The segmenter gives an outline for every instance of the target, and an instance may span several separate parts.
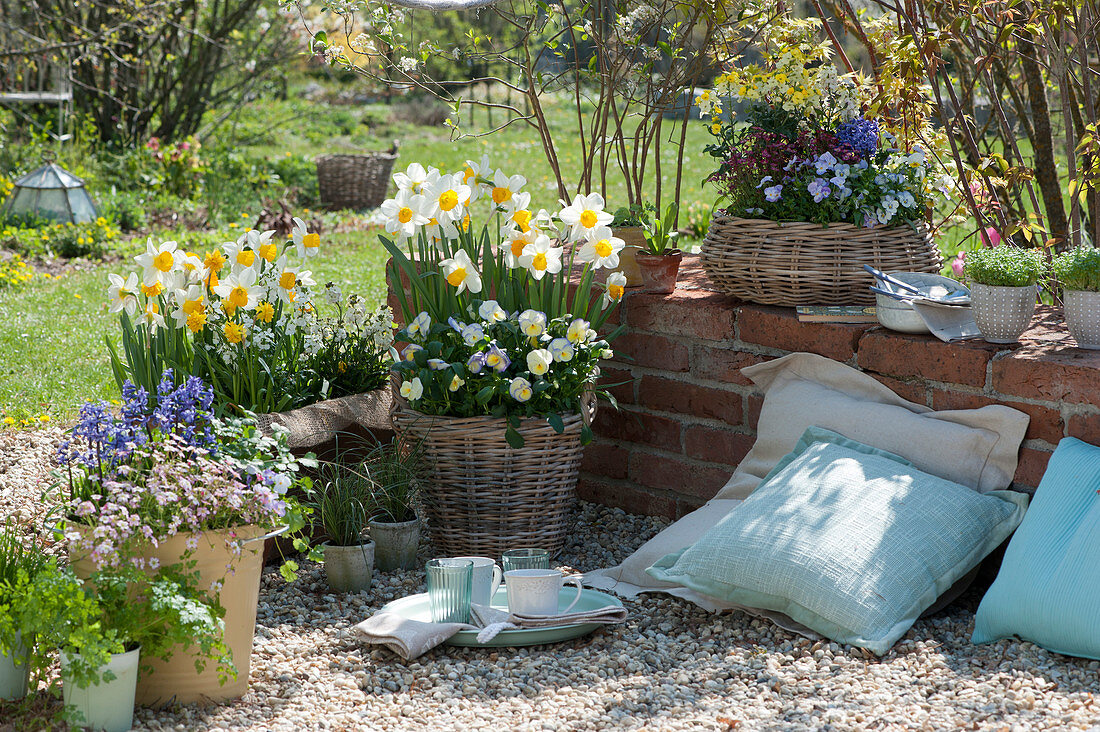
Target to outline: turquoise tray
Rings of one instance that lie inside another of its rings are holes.
[[[600,627],[600,623],[584,623],[532,629],[504,630],[487,643],[478,643],[476,630],[461,630],[445,642],[450,645],[468,647],[516,647],[555,643],[583,636]],[[394,612],[410,619],[425,622],[431,622],[430,610],[427,593],[421,593],[396,600],[383,607],[383,611]],[[615,596],[585,588],[573,611],[593,610],[610,605],[623,606]],[[567,586],[562,589],[559,595],[559,609],[565,609],[577,594],[575,587]],[[492,600],[492,607],[507,610],[507,596],[505,587],[500,587]]]

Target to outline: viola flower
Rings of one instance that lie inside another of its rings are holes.
[[[583,319],[577,318],[570,323],[567,330],[567,337],[570,342],[578,344],[588,340],[588,336],[591,324]]]
[[[456,289],[456,295],[468,290],[472,293],[480,293],[482,289],[482,281],[479,273],[465,250],[459,249],[455,253],[453,257],[442,260],[440,264],[447,282]]]
[[[429,315],[426,311],[422,311],[411,322],[406,329],[407,333],[411,336],[427,337],[430,333],[431,325],[431,319]]]
[[[534,338],[542,335],[546,331],[547,318],[544,313],[531,309],[529,309],[520,314],[519,319],[520,328],[524,335]]]
[[[527,354],[526,359],[529,371],[536,376],[541,376],[546,374],[554,361],[554,356],[548,349],[534,349]]]
[[[401,354],[401,360],[408,362],[414,362],[416,353],[424,350],[422,347],[416,344],[408,344]]]
[[[400,393],[402,397],[410,401],[415,401],[420,399],[423,394],[423,386],[419,377],[415,377],[410,381],[405,381],[401,384]]]
[[[448,386],[448,390],[453,393],[457,391],[466,383],[456,373]]]
[[[482,325],[475,323],[464,326],[461,331],[461,336],[464,342],[468,346],[473,346],[486,338]]]
[[[501,373],[507,370],[511,363],[509,358],[498,346],[495,341],[490,343],[489,349],[485,356],[485,361],[486,365],[495,371]]]
[[[781,198],[783,187],[782,183],[778,185],[772,186],[764,189],[765,196],[765,200],[773,203],[778,201]]]
[[[486,365],[486,359],[485,354],[478,352],[471,355],[466,364],[466,368],[470,373],[479,374]]]
[[[549,344],[548,348],[551,352],[555,361],[562,362],[567,362],[572,360],[575,354],[574,344],[565,338],[554,338]]]
[[[450,367],[449,366],[448,362],[442,359],[436,358],[430,358],[427,362],[429,369],[434,370],[444,370]]]
[[[502,322],[507,319],[507,314],[500,306],[496,300],[489,300],[484,302],[479,306],[478,311],[479,317],[488,323]]]
[[[533,394],[530,382],[526,379],[522,377],[516,377],[509,383],[509,393],[512,398],[521,403],[529,401]]]
[[[814,203],[819,203],[830,195],[831,190],[827,182],[820,178],[816,178],[807,185],[807,190],[813,197]]]

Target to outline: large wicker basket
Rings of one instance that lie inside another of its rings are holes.
[[[595,403],[582,414],[563,415],[564,433],[558,434],[542,419],[523,419],[518,430],[525,440],[522,448],[512,448],[505,439],[507,424],[504,418],[484,417],[458,418],[424,415],[396,402],[392,416],[395,430],[410,442],[422,443],[429,466],[429,477],[422,486],[421,496],[435,550],[445,556],[485,556],[497,558],[508,549],[530,547],[546,549],[554,557],[560,552],[573,529],[571,521],[576,502],[576,487],[582,455],[581,428],[591,418]]]
[[[875,281],[862,267],[865,263],[886,271],[939,273],[944,262],[925,225],[864,228],[845,223],[834,223],[827,226],[806,222],[781,223],[769,220],[745,219],[718,214],[713,217],[701,251],[703,265],[712,283],[723,291],[749,302],[786,306],[809,305],[873,305],[876,299],[867,287]]]
[[[397,157],[397,144],[388,152],[378,152],[364,155],[338,154],[319,156],[316,161],[320,200],[324,207],[332,209],[368,209],[380,206],[385,199],[394,162]]]

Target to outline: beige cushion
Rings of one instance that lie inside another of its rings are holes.
[[[749,495],[777,462],[792,450],[808,426],[824,427],[862,443],[898,454],[923,471],[984,492],[1008,487],[1016,470],[1018,451],[1030,418],[1024,413],[998,404],[971,410],[935,411],[903,399],[865,373],[825,357],[807,353],[796,353],[741,370],[765,392],[756,442],[717,497],[661,532],[618,566],[587,573],[584,584],[631,597],[646,591],[661,591],[687,598],[708,610],[736,607],[650,576],[644,571],[662,557],[689,547]]]

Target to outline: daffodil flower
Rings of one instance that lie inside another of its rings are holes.
[[[526,359],[529,371],[536,376],[541,376],[546,374],[549,370],[554,360],[553,354],[548,349],[534,349],[527,354]]]
[[[575,241],[579,240],[587,234],[602,226],[609,226],[614,219],[613,215],[603,210],[605,203],[603,197],[597,193],[591,193],[586,196],[577,194],[570,205],[563,208],[559,215],[560,220],[571,227],[571,238]]]
[[[519,322],[521,330],[526,336],[534,338],[542,335],[546,328],[547,319],[545,313],[529,309],[520,314],[519,318]]]
[[[500,306],[496,300],[489,300],[484,302],[479,306],[478,313],[481,318],[488,323],[500,322],[507,319],[507,314]]]
[[[523,266],[520,261],[527,246],[534,243],[539,235],[538,231],[532,228],[525,232],[510,228],[505,235],[505,250],[504,254],[505,264],[513,270]]]
[[[620,272],[612,272],[607,279],[605,293],[602,298],[602,307],[605,308],[614,303],[621,301],[625,293],[626,281],[626,277]]]
[[[235,345],[243,342],[246,336],[246,330],[243,325],[231,322],[227,322],[223,327],[223,332],[228,342]]]
[[[298,255],[302,260],[313,256],[317,253],[320,245],[320,238],[319,234],[309,232],[305,221],[295,216],[293,219],[295,226],[292,232],[292,240],[294,241]]]
[[[510,382],[509,389],[509,393],[512,398],[521,403],[529,401],[533,393],[530,382],[526,379],[522,377],[516,377]]]
[[[137,273],[131,272],[125,280],[119,275],[112,273],[108,275],[110,284],[108,293],[110,300],[109,313],[117,313],[124,310],[132,318],[138,307],[137,293],[138,289]]]
[[[509,176],[498,168],[493,178],[493,187],[490,195],[496,207],[510,213],[514,206],[513,198],[519,193],[527,181],[522,175]]]
[[[462,183],[462,174],[442,176],[425,190],[425,215],[442,223],[461,221],[465,214],[465,202],[469,200],[471,193],[470,187]]]
[[[520,265],[529,271],[536,280],[541,280],[547,273],[556,274],[562,270],[562,248],[553,246],[550,239],[545,235],[540,234],[536,237],[534,242],[527,244],[518,260]]]
[[[163,316],[159,312],[159,307],[158,303],[152,300],[148,300],[145,305],[145,309],[141,317],[141,322],[148,326],[150,330],[165,327],[165,321]]]
[[[198,282],[202,279],[204,268],[203,261],[194,253],[187,252],[180,255],[177,260],[188,283]]]
[[[171,314],[180,329],[188,324],[188,319],[193,313],[200,312],[205,313],[205,290],[201,285],[195,284],[185,289],[176,290],[173,296],[178,308]]]
[[[613,236],[611,229],[602,225],[591,232],[578,253],[578,259],[582,262],[592,262],[595,268],[615,268],[619,266],[619,256],[626,243],[620,238]]]
[[[483,155],[480,161],[467,160],[466,165],[461,172],[462,182],[472,190],[467,203],[477,200],[482,189],[487,187],[482,181],[493,179],[494,174],[489,161],[488,155]]]
[[[578,344],[588,340],[588,334],[590,332],[590,322],[577,318],[570,323],[567,330],[567,338],[571,343]]]
[[[242,270],[239,274],[232,274],[221,284],[214,288],[214,292],[223,300],[223,309],[227,306],[232,310],[239,308],[250,310],[255,307],[261,294],[261,289],[255,285],[256,279],[256,271],[250,268]]]
[[[474,294],[482,292],[482,282],[481,277],[465,250],[459,249],[452,258],[445,259],[440,262],[446,281],[452,286],[456,288],[456,294],[460,294],[466,290]]]
[[[384,227],[387,232],[396,236],[403,241],[415,236],[419,228],[429,222],[429,218],[422,213],[425,203],[424,195],[414,194],[408,190],[399,190],[395,198],[389,199],[383,202],[380,208],[381,212],[385,217]]]
[[[396,173],[393,178],[399,190],[405,190],[415,194],[421,193],[425,187],[439,180],[439,172],[436,168],[425,169],[421,163],[411,163],[405,171]]]
[[[564,362],[571,361],[575,353],[574,345],[566,338],[555,338],[550,342],[548,347],[553,355],[555,361]]]
[[[151,286],[158,282],[166,282],[168,274],[177,267],[177,257],[183,254],[177,251],[177,243],[172,240],[156,245],[150,239],[147,243],[147,248],[145,253],[135,257],[135,261],[143,268],[142,280],[145,285]]]
[[[423,386],[419,377],[415,377],[410,381],[405,381],[401,384],[400,393],[402,397],[410,401],[415,401],[420,399],[423,394]]]
[[[248,244],[247,232],[239,238],[236,242],[228,242],[222,246],[226,254],[226,258],[230,265],[232,274],[237,274],[247,269],[252,269],[257,262],[257,254]]]

